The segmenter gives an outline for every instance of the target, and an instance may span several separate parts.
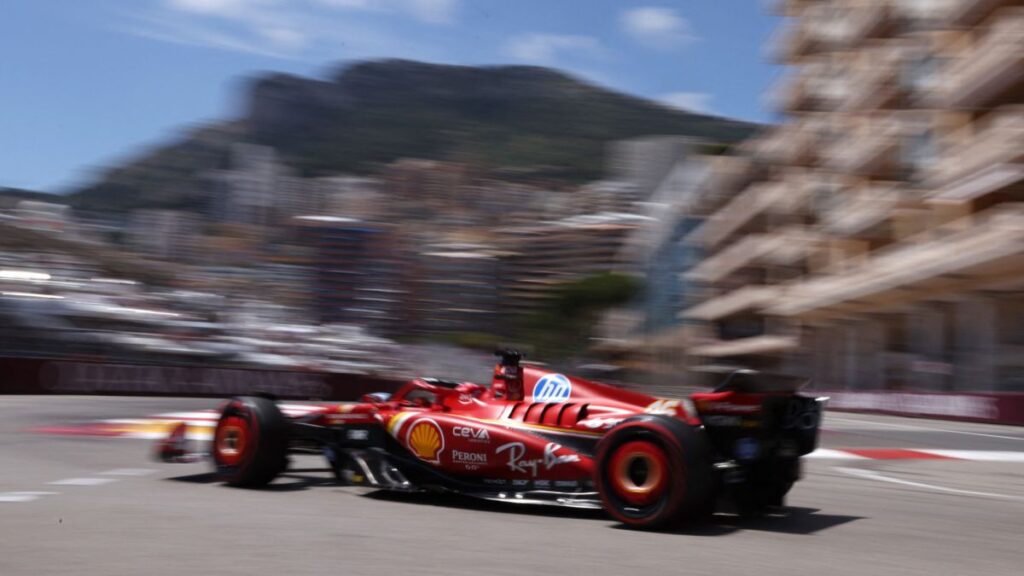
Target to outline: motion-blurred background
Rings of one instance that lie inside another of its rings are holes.
[[[459,378],[487,378],[487,353],[500,343],[525,348],[530,358],[612,380],[662,388],[706,382],[709,375],[739,365],[808,376],[848,407],[1009,421],[1017,418],[1001,403],[1024,388],[1024,7],[1016,0],[785,0],[738,5],[731,15],[707,5],[580,2],[528,9],[538,26],[561,21],[571,34],[508,32],[526,24],[521,10],[494,2],[311,2],[167,0],[136,5],[96,2],[117,23],[99,32],[113,46],[88,46],[62,27],[96,24],[48,1],[7,7],[5,54],[19,63],[2,73],[7,131],[0,167],[0,257],[0,352],[10,360],[40,358],[100,365],[195,366],[401,377],[423,372]],[[79,177],[52,177],[61,166],[33,160],[54,145],[65,157],[76,141],[86,163],[89,138],[104,141],[139,113],[123,95],[107,100],[107,116],[48,139],[26,137],[33,125],[75,125],[104,99],[77,73],[54,111],[35,87],[67,71],[52,66],[54,45],[95,69],[97,87],[109,75],[103,49],[134,60],[116,76],[162,106],[190,110],[188,70],[284,69],[290,72],[249,75],[240,85],[227,73],[209,90],[233,94],[229,113],[148,145]],[[706,112],[708,93],[671,92],[677,68],[748,122]],[[355,59],[312,72],[297,65],[332,49]],[[373,46],[365,37],[389,22],[407,32]],[[135,46],[158,45],[150,56],[123,52]],[[757,81],[779,76],[763,95]],[[433,51],[413,47],[434,37]],[[502,65],[470,66],[489,57]],[[128,105],[123,119],[109,106]]]

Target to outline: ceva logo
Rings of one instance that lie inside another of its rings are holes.
[[[566,376],[559,374],[547,374],[538,380],[535,385],[533,391],[533,399],[537,402],[559,402],[568,400],[572,392],[572,383]]]

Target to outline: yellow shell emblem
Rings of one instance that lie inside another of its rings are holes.
[[[436,422],[430,419],[421,419],[411,426],[407,434],[406,442],[411,451],[419,458],[425,461],[433,463],[440,463],[440,454],[444,447],[442,431]]]

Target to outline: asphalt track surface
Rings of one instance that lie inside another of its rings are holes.
[[[1024,573],[1024,461],[902,460],[810,460],[784,514],[749,521],[720,513],[706,526],[670,533],[644,533],[624,529],[599,512],[482,503],[432,496],[395,496],[335,485],[317,457],[298,458],[295,469],[264,490],[231,489],[213,481],[205,464],[162,464],[150,460],[151,442],[128,439],[29,433],[28,428],[214,407],[216,401],[189,399],[0,396],[0,575],[363,574],[478,575],[581,574],[827,574],[1018,575]],[[904,448],[967,450],[1014,456],[1024,454],[1024,428],[835,413],[825,419],[824,448]]]

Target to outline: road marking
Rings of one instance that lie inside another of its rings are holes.
[[[216,421],[212,420],[182,419],[155,417],[140,419],[109,419],[100,421],[93,424],[98,424],[136,426],[167,426],[176,424],[180,422],[185,422],[189,425],[212,428],[216,427]]]
[[[915,459],[932,460],[952,460],[990,462],[1024,462],[1024,452],[1018,451],[985,451],[965,450],[882,448],[840,448],[836,449],[820,448],[803,457],[810,459],[852,460],[862,459],[883,460],[911,460]]]
[[[823,448],[819,448],[803,457],[813,459],[858,459],[862,460],[867,458],[841,450]]]
[[[157,471],[153,469],[131,468],[121,468],[105,471],[100,473],[101,475],[124,476],[144,476]]]
[[[883,422],[878,422],[836,417],[829,415],[826,418],[826,423],[830,421],[837,422],[841,422],[871,426],[877,426],[900,429],[915,430],[938,432],[996,438],[1021,441],[1024,441],[1024,437],[1010,436],[973,432],[930,427],[917,425],[899,424]]]
[[[167,420],[211,420],[215,421],[219,419],[220,415],[218,412],[211,410],[203,410],[205,411],[163,413],[153,416],[152,418]]]
[[[834,467],[833,469],[842,473],[859,478],[885,482],[954,494],[1011,500],[1018,501],[1024,501],[1024,498],[1010,495],[957,489],[923,483],[904,480],[884,475],[873,471],[860,469],[841,467]]]
[[[17,502],[29,502],[37,499],[43,496],[60,494],[56,492],[24,491],[22,492],[0,492],[0,503],[6,502],[10,503]]]
[[[989,462],[1024,462],[1024,452],[996,451],[953,450],[936,449],[922,449],[921,451],[956,459]]]
[[[948,460],[953,458],[948,456],[936,454],[928,451],[913,449],[889,448],[847,448],[845,451],[870,459],[883,460],[897,460],[914,459],[937,460]]]
[[[118,481],[113,478],[100,478],[82,477],[80,478],[68,478],[47,483],[53,485],[84,486],[98,486]]]
[[[121,438],[155,440],[164,439],[177,424],[184,422],[187,426],[186,439],[198,441],[210,441],[220,416],[220,411],[209,409],[204,410],[172,412],[164,413],[138,418],[123,418],[107,419],[84,424],[36,427],[30,430],[34,432],[60,435],[105,436]],[[300,417],[326,408],[322,405],[278,404],[279,408],[289,417]]]

